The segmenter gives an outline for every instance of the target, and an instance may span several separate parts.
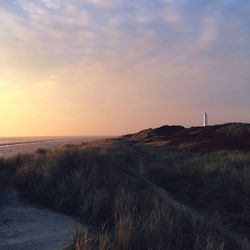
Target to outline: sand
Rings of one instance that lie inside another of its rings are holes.
[[[54,212],[48,209],[33,206],[24,201],[16,190],[10,189],[5,192],[4,200],[0,206],[0,250],[45,250],[62,249],[69,245],[73,242],[73,237],[76,227],[76,222],[74,218]]]

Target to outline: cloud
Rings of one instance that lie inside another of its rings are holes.
[[[0,20],[1,34],[0,32],[1,38],[5,40],[9,38],[13,39],[21,37],[24,35],[24,30],[22,24],[22,18],[21,18],[13,13],[10,12],[0,7]]]
[[[113,7],[115,5],[120,4],[126,2],[123,0],[88,0],[90,3],[96,6],[103,7]]]
[[[52,9],[59,9],[62,3],[63,2],[65,1],[59,0],[41,0],[41,1],[47,8]]]
[[[99,60],[110,55],[119,54],[121,47],[128,50],[128,55],[132,54],[135,48],[139,56],[143,54],[148,54],[148,51],[155,51],[155,46],[162,48],[167,54],[171,50],[185,43],[190,43],[188,36],[192,35],[193,39],[192,43],[196,45],[195,40],[199,40],[198,47],[202,43],[208,46],[215,34],[212,29],[211,21],[201,21],[204,25],[205,31],[195,32],[196,27],[190,19],[194,12],[189,13],[185,5],[177,4],[173,2],[164,2],[163,6],[154,4],[150,1],[140,6],[134,3],[128,3],[122,0],[114,0],[110,1],[98,0],[90,0],[91,3],[100,7],[100,10],[89,8],[84,2],[76,0],[69,3],[66,1],[52,1],[48,0],[30,1],[18,0],[19,5],[25,12],[28,16],[17,15],[4,11],[9,20],[5,27],[12,27],[12,32],[20,39],[26,39],[28,47],[31,44],[39,49],[54,51],[57,55],[67,56],[70,60],[71,57],[77,59],[91,57],[91,53],[99,56]],[[116,9],[117,4],[122,4],[122,9]],[[139,43],[138,47],[133,45]],[[111,7],[106,10],[106,6]]]
[[[168,4],[163,10],[162,14],[163,18],[167,23],[167,24],[176,26],[183,25],[184,25],[184,19],[185,19],[183,11],[181,8],[182,7],[175,4]]]
[[[50,75],[47,79],[40,81],[34,82],[33,85],[33,89],[36,91],[50,91],[55,88],[58,80],[58,77],[53,75]]]
[[[215,40],[217,36],[217,23],[213,17],[209,16],[209,17],[204,18],[204,20],[202,20],[203,24],[203,26],[201,34],[198,40],[197,48],[203,48],[208,46],[212,44]]]

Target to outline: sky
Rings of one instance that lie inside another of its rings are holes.
[[[0,136],[101,135],[120,135],[151,127],[178,124],[186,126],[201,126],[203,112],[207,111],[210,124],[230,122],[250,122],[250,0],[70,0],[0,0]]]

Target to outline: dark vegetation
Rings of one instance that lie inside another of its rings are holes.
[[[1,205],[6,187],[10,185],[11,180],[13,179],[13,175],[14,175],[18,165],[19,167],[24,161],[26,157],[25,155],[19,155],[8,159],[0,158],[0,205]]]
[[[244,238],[249,238],[250,205],[249,201],[250,193],[250,172],[249,168],[250,156],[245,150],[241,152],[228,152],[198,153],[179,150],[171,150],[163,144],[159,147],[151,146],[147,141],[146,145],[137,142],[145,142],[144,139],[132,139],[133,135],[117,140],[104,140],[99,142],[83,144],[77,147],[69,145],[54,151],[40,149],[34,154],[22,155],[7,159],[0,160],[0,180],[5,182],[3,186],[12,185],[21,191],[24,196],[32,201],[62,212],[78,217],[82,225],[87,225],[87,228],[78,228],[74,244],[68,249],[109,249],[113,250],[138,249],[167,249],[171,250],[180,249],[232,250],[237,249],[249,249],[249,242]],[[155,193],[145,182],[139,170],[143,162],[147,178],[168,191],[172,197],[164,199]],[[226,137],[231,137],[232,131],[236,131],[235,127],[223,130],[218,127],[216,131]],[[165,134],[170,138],[172,133],[178,134],[185,130],[181,127],[173,128],[170,133],[165,126]],[[240,129],[234,137],[242,138],[242,134],[249,133]],[[202,134],[202,128],[197,128],[196,133]],[[165,141],[160,137],[159,142]],[[157,142],[156,138],[150,141]]]
[[[227,226],[231,230],[243,234],[250,239],[250,154],[238,152],[226,152],[208,153],[210,154],[176,151],[166,151],[157,149],[155,153],[157,157],[147,165],[147,177],[156,184],[167,190],[174,198],[188,205],[196,210],[221,217],[223,224]]]

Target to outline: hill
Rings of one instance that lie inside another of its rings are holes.
[[[158,128],[152,129],[146,129],[134,134],[125,135],[124,138],[130,141],[136,142],[140,142],[154,145],[159,146],[163,146],[170,149],[182,149],[194,151],[206,151],[229,150],[239,150],[250,151],[250,124],[242,123],[228,123],[226,124],[216,125],[204,127],[195,127],[187,128],[180,126],[163,126]]]

